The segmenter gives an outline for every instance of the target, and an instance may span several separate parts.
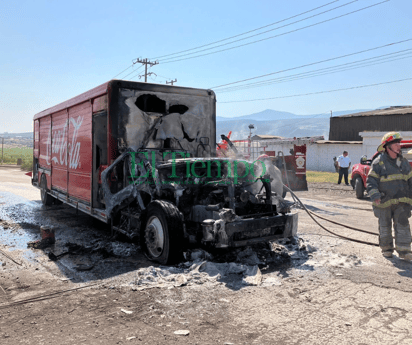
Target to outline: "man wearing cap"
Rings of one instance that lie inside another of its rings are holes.
[[[351,164],[351,161],[348,155],[348,152],[344,150],[342,155],[338,157],[337,161],[339,169],[339,173],[338,184],[340,184],[342,179],[342,176],[344,176],[345,182],[346,185],[349,186],[348,179],[348,171]]]
[[[411,233],[408,219],[411,215],[412,193],[412,173],[408,160],[402,157],[400,143],[402,138],[399,132],[389,132],[382,137],[382,142],[378,149],[381,153],[372,163],[367,180],[367,191],[371,199],[375,216],[379,218],[379,243],[383,256],[388,258],[392,257],[394,249],[398,252],[400,258],[408,261],[412,261],[411,245]],[[393,247],[392,226],[392,219],[395,236],[395,248]]]

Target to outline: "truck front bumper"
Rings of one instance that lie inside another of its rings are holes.
[[[264,217],[255,219],[243,219],[225,223],[225,230],[227,237],[227,246],[232,247],[238,247],[252,244],[262,242],[295,236],[297,234],[298,212],[288,213],[288,214]],[[218,239],[215,247],[220,247]]]

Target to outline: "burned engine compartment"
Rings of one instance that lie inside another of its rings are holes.
[[[296,232],[297,214],[292,214],[280,194],[283,185],[279,174],[272,174],[274,167],[266,169],[262,164],[233,159],[215,158],[216,135],[215,98],[212,90],[185,89],[183,93],[176,93],[176,89],[161,88],[151,91],[120,87],[114,99],[116,106],[112,112],[119,114],[112,124],[112,132],[117,140],[117,159],[101,173],[98,202],[102,205],[113,229],[133,238],[138,238],[148,257],[161,263],[167,263],[179,257],[187,246],[194,243],[219,248],[234,247],[277,238],[294,236]]]
[[[252,163],[233,159],[213,158],[177,158],[176,156],[187,156],[188,152],[181,152],[148,149],[137,152],[131,151],[123,153],[102,175],[102,181],[114,181],[109,176],[116,176],[116,183],[103,183],[106,206],[113,215],[113,227],[126,235],[139,238],[148,245],[148,226],[150,205],[157,204],[173,209],[176,216],[174,220],[178,225],[180,248],[196,243],[218,248],[235,247],[282,237],[289,237],[296,234],[297,214],[291,214],[288,206],[279,195],[272,191],[271,185],[273,178],[262,168],[263,164],[258,162]],[[159,242],[156,233],[149,235],[155,243]],[[156,160],[160,156],[164,157],[163,161]]]

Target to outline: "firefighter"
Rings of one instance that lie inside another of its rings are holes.
[[[282,174],[280,170],[273,164],[272,159],[272,158],[265,154],[261,154],[257,159],[257,161],[259,161],[264,164],[265,168],[265,174],[269,174],[272,181],[271,182],[271,190],[276,193],[277,196],[282,196],[283,194],[283,189]]]
[[[400,141],[403,140],[399,132],[389,132],[383,136],[381,144],[377,150],[381,153],[372,163],[367,180],[367,191],[371,199],[375,216],[379,218],[379,245],[382,251],[383,256],[387,258],[391,257],[394,250],[392,232],[392,219],[395,235],[395,248],[398,253],[400,258],[408,261],[412,261],[411,244],[411,233],[408,219],[411,215],[412,193],[412,173],[408,160],[402,157]]]

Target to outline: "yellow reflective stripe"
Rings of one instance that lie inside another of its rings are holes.
[[[412,177],[412,170],[410,173],[406,175],[407,174],[393,174],[386,177],[382,176],[381,178],[380,176],[380,182],[386,182],[398,180],[404,180],[406,181]]]
[[[405,203],[410,204],[412,205],[412,200],[411,198],[403,197],[404,198],[395,199],[391,199],[383,203],[380,203],[378,206],[374,201],[372,205],[378,208],[384,208],[401,203],[401,202]]]
[[[370,170],[368,174],[368,176],[374,177],[378,179],[379,179],[380,176],[372,170]]]
[[[384,163],[385,162],[381,161],[380,160],[379,165],[384,165]]]
[[[369,194],[370,197],[376,194],[380,194],[379,190],[375,189],[371,189],[368,194]]]

